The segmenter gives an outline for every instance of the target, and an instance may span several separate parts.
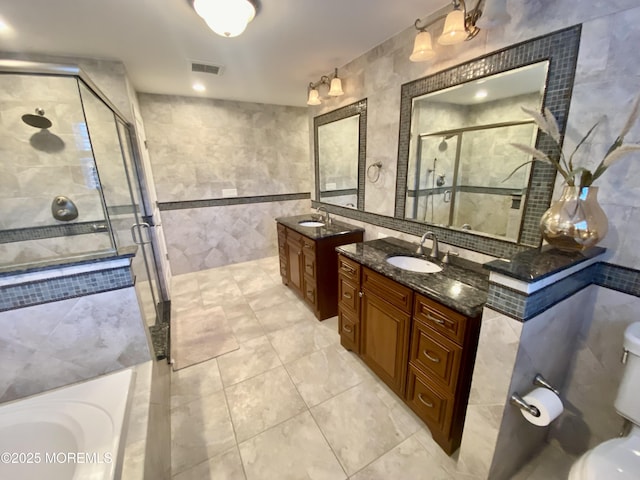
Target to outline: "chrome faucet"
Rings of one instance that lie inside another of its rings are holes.
[[[324,210],[325,216],[325,221],[327,225],[331,225],[331,219],[330,214],[326,209],[326,207],[322,206],[320,206],[316,208],[316,212],[321,216],[321,211]]]
[[[432,248],[429,257],[433,258],[438,259],[439,255],[439,249],[437,237],[433,231],[427,231],[421,238],[420,245],[417,250],[416,253],[420,254],[424,254],[424,250],[423,245],[426,239],[428,238],[432,239]]]

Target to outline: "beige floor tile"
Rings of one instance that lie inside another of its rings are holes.
[[[226,451],[235,445],[235,437],[223,391],[197,399],[191,402],[174,407],[171,411],[171,438],[172,474],[177,474],[210,458]]]
[[[222,390],[223,386],[216,359],[213,359],[208,361],[200,363],[172,373],[171,382],[171,406],[173,407],[190,402],[198,398],[207,396],[214,393]]]
[[[305,412],[238,445],[248,480],[297,480],[301,479],[320,480],[338,480],[347,478],[345,474],[319,429],[308,412]]]
[[[269,342],[266,336],[262,336],[241,344],[238,350],[218,357],[218,362],[224,386],[229,386],[235,384],[281,365],[281,362],[275,351]]]
[[[246,440],[265,430],[298,414],[305,410],[306,406],[288,375],[284,367],[279,367],[227,388],[225,392],[238,443]]]
[[[222,454],[209,459],[172,477],[173,480],[244,480],[246,479],[238,449],[235,446]]]
[[[184,312],[172,320],[171,337],[172,347],[172,357],[175,361],[174,370],[178,370],[194,364],[199,363],[226,353],[238,349],[238,343],[228,323],[223,308],[219,306],[193,312]]]
[[[298,390],[309,407],[317,405],[342,392],[360,383],[368,377],[363,367],[353,360],[340,345],[334,345],[305,356],[285,365],[285,366]]]
[[[388,399],[388,394],[380,385],[372,381],[368,380],[352,388],[311,409],[313,416],[348,474],[352,475],[380,456],[393,448],[418,430],[420,426],[417,420],[407,412],[399,399]]]
[[[288,363],[310,353],[337,343],[339,342],[339,336],[335,333],[327,329],[321,327],[317,324],[301,321],[292,326],[280,329],[267,335],[268,338],[283,363]]]
[[[200,293],[204,307],[227,305],[244,301],[244,298],[238,285],[232,277],[226,277],[228,278],[214,279],[208,279],[205,281],[200,282]]]
[[[285,298],[282,302],[267,308],[257,310],[254,308],[255,313],[258,320],[266,332],[273,332],[294,325],[294,324],[308,320],[308,315],[303,306],[298,299],[293,299]]]
[[[231,305],[222,305],[233,333],[239,343],[243,343],[257,337],[265,335],[265,331],[252,310],[247,303],[239,303]]]
[[[379,480],[400,479],[423,480],[449,480],[455,478],[440,466],[434,463],[433,459],[413,435],[394,448],[351,477],[352,480]]]
[[[296,300],[299,305],[300,301],[293,292],[283,285],[275,285],[262,291],[254,293],[248,294],[245,297],[250,306],[254,312],[261,310],[269,309],[287,301]]]

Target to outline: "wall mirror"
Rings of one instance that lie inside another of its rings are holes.
[[[527,165],[510,176],[515,169],[529,160],[527,155],[509,145],[515,142],[535,146],[537,127],[521,106],[537,111],[541,108],[547,75],[548,61],[544,61],[412,98],[411,136],[409,150],[406,192],[405,218],[449,228],[466,230],[510,240],[517,241],[530,177],[530,169]]]
[[[551,202],[556,173],[552,166],[537,161],[507,180],[503,181],[515,167],[528,160],[508,144],[512,142],[528,143],[548,153],[552,147],[543,135],[539,135],[530,118],[520,110],[521,104],[536,109],[547,106],[557,119],[562,133],[565,128],[573,86],[581,26],[575,26],[523,42],[402,85],[395,212],[394,217],[402,231],[422,231],[425,224],[447,242],[493,255],[506,256],[525,247],[540,246],[539,219]],[[492,91],[499,91],[499,96],[492,97]],[[479,91],[483,99],[474,98]]]
[[[314,144],[316,191],[315,199],[322,203],[363,210],[364,206],[364,170],[366,151],[366,115],[367,101],[365,99],[314,118]]]

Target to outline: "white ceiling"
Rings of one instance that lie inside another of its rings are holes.
[[[0,4],[0,19],[9,26],[0,37],[0,50],[6,51],[68,55],[119,60],[124,63],[135,89],[140,92],[184,95],[288,105],[305,105],[307,84],[333,71],[334,66],[340,67],[413,24],[415,18],[422,18],[447,4],[448,0],[261,0],[261,11],[241,36],[229,39],[215,35],[195,13],[186,0],[11,0]],[[221,65],[225,68],[221,77],[191,72],[191,60]],[[207,91],[199,95],[191,89],[196,80],[206,85]]]

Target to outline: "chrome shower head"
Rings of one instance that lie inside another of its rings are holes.
[[[26,114],[21,117],[24,123],[35,128],[46,129],[50,128],[52,126],[52,122],[48,118],[44,116],[45,112],[43,109],[38,107],[35,110],[36,115],[32,114]]]

